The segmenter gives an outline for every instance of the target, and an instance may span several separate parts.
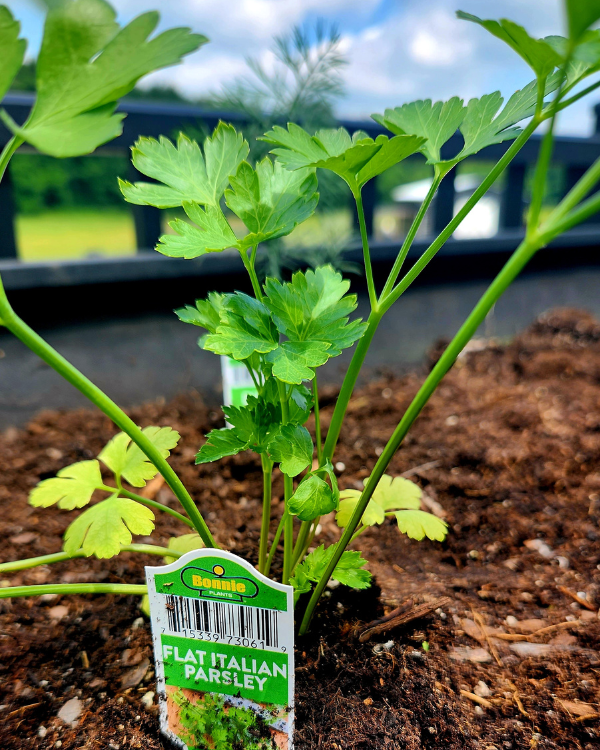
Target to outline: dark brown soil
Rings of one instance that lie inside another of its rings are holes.
[[[425,489],[429,504],[445,512],[451,531],[445,544],[410,541],[390,524],[368,532],[359,539],[378,584],[362,595],[340,588],[329,590],[308,637],[297,642],[297,749],[335,750],[421,749],[595,748],[600,746],[600,527],[600,324],[580,311],[556,311],[543,317],[512,344],[487,343],[462,358],[429,404],[390,467],[393,475],[408,472]],[[155,704],[148,707],[148,693],[154,691],[149,626],[140,616],[135,598],[103,596],[0,601],[0,748],[85,749],[167,748],[159,736]],[[95,456],[115,430],[103,415],[82,411],[42,414],[23,431],[7,430],[0,438],[1,559],[6,561],[60,550],[62,534],[75,514],[28,507],[27,492],[39,481],[72,462]],[[206,431],[221,424],[221,414],[207,409],[197,397],[187,396],[168,404],[148,404],[132,412],[139,424],[169,424],[183,433],[172,463],[192,493],[221,544],[253,561],[256,553],[261,492],[259,465],[249,453],[213,466],[193,467],[193,457]],[[369,471],[422,378],[422,374],[399,379],[383,378],[356,393],[336,458],[342,487],[357,486]],[[3,576],[2,586],[60,581],[143,582],[143,558],[125,554],[108,561],[82,560]],[[445,594],[452,603],[428,618],[361,643],[353,635],[357,622],[367,622],[410,599],[417,605]],[[67,726],[56,714],[74,696],[84,707],[77,727]],[[161,515],[154,539],[163,544],[171,534],[185,532],[169,516]],[[324,519],[322,537],[330,543],[338,534],[332,519]],[[329,418],[336,393],[323,392],[323,421]],[[165,504],[175,501],[164,486],[156,497]],[[559,626],[535,636],[526,634],[551,625]],[[274,523],[281,511],[280,500],[274,504]],[[277,482],[274,493],[277,500],[283,490]]]

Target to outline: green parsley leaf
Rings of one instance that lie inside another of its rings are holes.
[[[276,330],[270,320],[268,311],[261,302],[240,293],[225,297],[220,323],[214,334],[208,335],[204,341],[204,348],[217,354],[230,356],[237,360],[245,360],[255,352],[264,354],[277,348],[278,344]],[[247,311],[247,316],[236,314],[235,310],[243,310]]]
[[[359,551],[351,551],[345,550],[342,555],[332,575],[332,579],[356,589],[364,589],[370,587],[371,574],[362,568],[367,562]],[[332,545],[326,549],[321,545],[304,559],[297,567],[290,582],[295,588],[297,583],[306,586],[306,581],[317,582],[323,575],[334,553],[335,545]]]
[[[258,399],[254,396],[249,396],[246,405],[240,407],[224,406],[223,410],[228,421],[233,427],[236,436],[247,444],[249,448],[258,453],[262,453],[268,450],[269,445],[273,438],[279,433],[281,426],[281,409],[280,404],[274,404],[264,399]]]
[[[237,247],[238,241],[233,231],[219,207],[208,206],[205,211],[195,203],[184,202],[183,206],[187,215],[197,226],[192,225],[179,219],[175,219],[169,222],[169,226],[174,230],[175,234],[165,234],[160,237],[156,250],[164,255],[189,259],[198,257],[211,252],[220,252],[228,248]]]
[[[164,184],[138,182],[134,184],[119,180],[121,191],[128,202],[141,205],[149,205],[161,208],[181,206],[188,201],[217,208],[231,177],[248,154],[249,148],[241,133],[237,133],[233,126],[220,122],[212,134],[204,142],[204,155],[197,143],[181,132],[176,146],[162,135],[159,140],[143,137],[138,140],[132,150],[132,162],[139,172]]]
[[[150,509],[132,500],[115,495],[110,498],[91,507],[80,515],[67,529],[65,533],[64,551],[71,555],[82,547],[86,556],[94,555],[105,560],[119,554],[122,545],[129,545],[132,540],[132,534],[149,535],[154,529],[154,514]]]
[[[566,10],[570,37],[574,40],[578,40],[586,30],[600,19],[600,0],[566,0]]]
[[[600,31],[594,30],[585,32],[572,53],[566,69],[566,85],[563,90],[563,95],[586,77],[600,70]],[[557,53],[564,62],[569,52],[570,42],[564,37],[556,35],[544,39]]]
[[[325,515],[335,509],[336,503],[334,496],[330,487],[324,480],[315,475],[311,474],[303,479],[292,496],[289,501],[289,511],[292,515],[296,515],[301,521],[310,521],[320,516]]]
[[[493,35],[508,44],[532,69],[539,78],[546,78],[560,63],[560,59],[552,47],[543,40],[533,39],[523,27],[507,19],[496,20],[484,20],[472,14],[457,10],[457,18],[479,24]]]
[[[22,65],[27,44],[26,40],[19,39],[20,27],[20,23],[14,19],[9,9],[5,6],[0,6],[0,48],[2,51],[2,55],[0,59],[0,99],[2,99],[12,83],[14,78]]]
[[[312,463],[313,449],[312,438],[304,426],[287,424],[282,427],[277,435],[271,441],[268,446],[268,453],[273,461],[280,463],[280,468],[283,473],[292,477],[296,476]]]
[[[48,12],[36,69],[37,100],[26,123],[21,128],[3,112],[3,120],[10,129],[41,152],[58,157],[76,156],[88,153],[121,133],[123,114],[114,114],[117,100],[132,90],[139,79],[152,71],[178,63],[183,56],[199,48],[207,39],[184,28],[170,29],[149,40],[159,21],[158,12],[144,13],[121,30],[115,20],[115,12],[105,0],[73,0],[57,4]]]
[[[318,202],[317,179],[313,170],[304,169],[292,173],[267,157],[258,163],[255,170],[246,162],[241,163],[235,175],[230,178],[231,188],[225,191],[226,204],[245,224],[249,232],[239,244],[241,249],[247,249],[267,240],[278,238],[291,233],[295,227],[313,214]]]
[[[191,551],[202,549],[206,546],[205,545],[200,536],[196,533],[190,533],[175,537],[170,537],[167,547],[170,550],[184,554]],[[165,564],[169,564],[173,562],[178,558],[166,555],[163,558]]]
[[[463,100],[456,96],[445,102],[440,101],[433,103],[430,99],[416,101],[391,109],[386,109],[384,115],[373,114],[372,118],[392,132],[398,135],[410,135],[419,136],[426,139],[419,149],[426,157],[429,164],[436,164],[441,162],[441,148],[456,132],[464,119],[465,109]]]
[[[385,513],[401,509],[419,509],[422,492],[419,486],[402,477],[393,478],[388,475],[383,475],[378,484],[364,512],[361,520],[364,525],[372,525],[384,523]],[[336,522],[342,528],[346,527],[362,494],[359,490],[347,489],[340,493],[339,511],[336,515]],[[365,487],[369,480],[365,480]]]
[[[284,382],[294,384],[300,384],[305,380],[311,380],[314,376],[314,368],[323,365],[329,358],[329,351],[330,346],[329,342],[311,341],[307,342],[286,341],[266,355],[265,359],[273,365],[273,376]]]
[[[183,322],[205,328],[211,333],[215,332],[220,323],[220,315],[224,307],[224,301],[225,295],[214,292],[210,292],[206,300],[196,300],[195,307],[188,305],[182,308],[176,309],[175,313],[179,318]]]
[[[123,477],[128,483],[135,487],[144,487],[147,481],[155,477],[158,470],[136,444],[132,442],[130,437],[124,433],[119,433],[108,443],[99,455],[100,460],[119,477]],[[143,434],[159,449],[164,459],[168,457],[171,449],[177,445],[180,436],[178,432],[169,427],[148,426],[142,430]]]
[[[439,518],[429,513],[419,510],[402,510],[395,513],[398,524],[399,530],[411,538],[417,540],[421,540],[426,537],[432,540],[442,541],[446,538],[448,528],[446,522]]]
[[[271,312],[278,331],[289,338],[290,342],[321,342],[330,345],[325,349],[321,349],[327,358],[339,355],[343,349],[353,344],[366,331],[366,325],[359,320],[348,323],[348,316],[356,307],[356,295],[347,295],[349,283],[328,264],[318,268],[314,271],[298,272],[293,275],[291,282],[282,283],[272,278],[266,280],[264,304]],[[295,379],[286,382],[300,382]],[[274,351],[272,358],[278,353]],[[312,375],[305,378],[311,379]]]
[[[303,168],[320,168],[332,171],[346,181],[355,195],[366,182],[419,150],[423,143],[423,139],[415,136],[397,136],[391,139],[381,134],[374,140],[361,131],[355,132],[352,137],[343,127],[336,130],[320,130],[312,137],[301,127],[293,123],[288,123],[288,130],[276,125],[260,139],[277,146],[272,152],[287,169],[292,170]]]
[[[95,490],[103,484],[98,461],[94,459],[73,464],[62,469],[58,472],[56,477],[41,481],[32,491],[29,496],[29,503],[35,507],[47,507],[57,503],[59,508],[67,510],[83,507],[89,503]]]
[[[249,447],[249,440],[245,441],[236,436],[235,430],[230,428],[225,428],[221,429],[213,430],[206,435],[206,442],[201,448],[196,456],[195,463],[200,464],[209,463],[220,459],[227,456],[236,455]]]
[[[476,153],[487,146],[515,138],[522,131],[513,125],[534,114],[537,97],[537,81],[534,80],[522,89],[514,93],[500,112],[504,97],[498,92],[472,99],[468,102],[464,119],[460,129],[465,141],[464,147],[456,159],[456,162]],[[559,75],[551,75],[546,82],[545,96],[555,90],[559,84]]]
[[[302,384],[293,385],[290,393],[289,410],[289,414],[288,421],[293,424],[304,424],[308,419],[311,413],[313,406],[313,395],[311,391]]]

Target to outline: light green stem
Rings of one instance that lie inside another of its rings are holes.
[[[289,512],[289,501],[293,493],[293,478],[284,473],[284,499],[285,503],[284,524],[284,553],[282,583],[287,584],[291,573],[293,550],[294,541],[293,538],[293,517]],[[285,385],[282,381],[277,380],[282,416],[282,424],[285,425],[289,422],[289,408]]]
[[[372,312],[369,317],[366,331],[359,340],[344,378],[340,392],[338,396],[323,449],[323,460],[332,459],[339,437],[346,410],[351,397],[367,353],[382,316],[381,312]]]
[[[272,491],[272,472],[273,464],[266,455],[262,452],[261,459],[263,478],[263,501],[261,531],[259,546],[259,555],[258,566],[259,572],[264,573],[266,569],[268,541],[270,522]]]
[[[0,564],[0,573],[6,573],[29,569],[43,565],[47,565],[62,562],[87,556],[82,548],[73,553],[61,552],[31,558],[8,562]],[[122,545],[121,552],[129,552],[179,558],[182,553],[167,548],[154,545],[142,544]]]
[[[302,558],[303,556],[304,549],[308,539],[312,522],[308,521],[303,521],[298,534],[295,546],[291,570],[293,571]]]
[[[119,492],[120,495],[136,501],[150,508],[164,512],[170,515],[193,529],[194,529],[194,525],[190,520],[177,511],[166,506],[154,500],[148,499],[120,487]],[[114,491],[115,488],[112,488],[108,486],[103,486],[99,489],[106,491]]]
[[[7,168],[11,158],[20,145],[23,143],[23,139],[14,135],[5,146],[0,155],[0,181],[1,181]]]
[[[251,258],[249,258],[246,250],[240,250],[240,256],[245,267],[250,277],[255,297],[262,302],[263,296],[255,269],[255,262],[257,247],[256,245],[252,250]]]
[[[436,169],[431,186],[414,219],[404,240],[400,251],[392,268],[381,295],[380,299],[384,298],[391,292],[400,272],[427,211],[444,177],[448,172],[443,172]]]
[[[394,289],[386,296],[382,295],[380,299],[380,311],[369,316],[367,330],[358,343],[345,376],[334,410],[323,450],[323,458],[332,460],[348,405],[365,358],[380,321],[384,314],[419,275],[449,238],[472,209],[509,164],[531,135],[539,124],[540,119],[534,118],[512,144],[457,214],[442,232],[431,244],[415,264]]]
[[[375,489],[406,434],[442,379],[498,299],[520,272],[541,245],[540,238],[533,235],[522,242],[486,291],[427,378],[408,408],[373,469],[370,479],[359,500],[350,520],[337,544],[331,560],[324,574],[316,586],[306,610],[299,632],[303,635],[307,632],[315,607],[343,552],[352,539]]]
[[[65,595],[86,594],[106,594],[143,596],[147,594],[147,585],[89,583],[73,583],[71,584],[49,584],[0,588],[0,599],[18,597],[39,596],[49,594]]]
[[[377,310],[378,306],[377,295],[374,282],[365,218],[361,192],[359,188],[354,194],[357,209],[363,252],[365,271],[371,308],[371,310]]]
[[[440,234],[432,243],[394,289],[381,303],[383,312],[387,311],[421,273],[474,207],[521,149],[539,124],[540,120],[534,117],[516,139],[455,216]]]
[[[141,430],[109,397],[55,350],[24,322],[12,309],[7,298],[0,277],[0,318],[6,327],[29,348],[76,388],[110,418],[122,430],[133,440],[159,471],[184,508],[207,547],[216,547],[215,542],[203,518],[180,479],[156,447]]]
[[[315,425],[315,433],[318,465],[321,466],[322,462],[322,440],[320,418],[319,399],[318,392],[317,377],[316,372],[312,383],[313,396]]]
[[[284,511],[277,528],[275,535],[267,560],[265,567],[264,575],[268,577],[273,559],[281,537],[284,528],[286,513]]]

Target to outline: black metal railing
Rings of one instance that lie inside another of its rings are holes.
[[[162,134],[172,135],[180,129],[192,127],[197,130],[200,124],[208,131],[212,130],[221,119],[243,127],[244,117],[235,113],[212,111],[190,105],[156,103],[125,99],[119,106],[119,110],[127,114],[122,135],[96,152],[98,156],[127,152],[139,135],[157,137]],[[541,136],[534,135],[519,152],[507,169],[501,194],[499,236],[515,234],[522,226],[525,207],[525,191],[527,170],[536,160]],[[590,138],[557,136],[553,157],[554,163],[564,168],[565,174],[563,189],[567,191],[600,154],[600,105],[596,105],[596,131]],[[15,206],[10,178],[8,174],[0,185],[0,261],[19,258],[14,228]],[[147,250],[154,247],[161,232],[160,210],[150,207],[132,206],[138,250]],[[444,228],[453,215],[455,198],[454,173],[451,173],[443,182],[432,208],[432,229],[437,232]],[[34,101],[33,94],[13,93],[6,96],[1,104],[18,124],[24,122]],[[373,180],[364,188],[363,199],[368,231],[372,235],[377,199],[377,180]],[[373,137],[387,131],[372,121],[359,121],[341,120],[340,124],[351,131],[362,129]],[[509,146],[508,142],[487,147],[473,159],[497,161]],[[459,151],[462,145],[462,138],[457,134],[443,148],[442,155],[449,158]],[[10,135],[4,126],[0,124],[0,148],[6,143]],[[483,253],[490,240],[477,240]],[[600,223],[598,229],[598,244],[600,244]],[[140,175],[132,174],[132,179],[139,179]]]

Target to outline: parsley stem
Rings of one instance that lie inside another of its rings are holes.
[[[267,560],[265,567],[264,574],[266,576],[268,576],[270,571],[271,566],[274,555],[279,543],[279,542],[284,526],[286,514],[286,511],[284,511],[277,528],[275,535]]]
[[[273,464],[264,452],[261,455],[261,461],[263,476],[263,501],[261,531],[260,537],[258,567],[259,572],[264,573],[267,561],[267,555],[268,539],[270,524],[272,489],[272,472]]]
[[[554,131],[559,104],[563,88],[566,77],[563,69],[561,83],[557,90],[549,110],[550,123],[548,128],[543,137],[534,173],[531,202],[527,218],[527,231],[538,225],[544,197],[546,190],[546,180],[552,156],[554,143]]]
[[[23,142],[23,139],[17,136],[13,136],[6,144],[0,155],[0,181],[1,181],[7,168],[11,158],[16,151]]]
[[[361,192],[359,188],[354,195],[357,209],[363,252],[365,270],[371,309],[373,311],[377,311],[378,307],[378,300],[374,282],[365,218]]]
[[[407,409],[372,471],[369,482],[363,491],[348,524],[336,546],[330,562],[315,588],[305,612],[299,632],[301,636],[307,632],[317,603],[345,549],[352,540],[366,508],[381,478],[408,431],[439,384],[442,379],[454,363],[458,355],[472,337],[493,306],[543,243],[539,236],[531,235],[522,242],[488,288],[446,349],[444,353],[423,384]]]
[[[175,510],[154,500],[149,499],[137,494],[121,488],[118,494],[136,501],[141,504],[156,510],[159,510],[168,514],[190,527],[194,530],[194,524],[187,518]],[[114,489],[107,486],[99,488],[106,491],[114,491]]]
[[[143,596],[147,594],[147,585],[91,583],[72,583],[70,584],[49,584],[0,588],[0,599],[17,597],[34,596],[49,594],[65,595],[84,594],[107,594]]]
[[[293,493],[293,478],[284,473],[284,492],[285,510],[284,533],[284,553],[282,583],[287,584],[291,573],[294,541],[293,517],[289,512],[289,501]],[[285,384],[281,381],[277,380],[278,391],[281,405],[282,421],[282,425],[288,424],[289,418],[289,414],[288,397]]]
[[[18,571],[33,568],[38,566],[52,564],[88,556],[82,548],[73,553],[61,552],[25,559],[3,563],[0,564],[0,573],[4,573]],[[149,554],[179,558],[183,553],[163,547],[145,544],[122,545],[121,552],[128,552]]]
[[[101,390],[27,325],[13,310],[8,300],[0,276],[0,318],[5,326],[30,349],[75,387],[104,413],[123,431],[133,440],[159,471],[184,508],[207,547],[215,548],[216,544],[204,519],[196,507],[190,495],[177,475],[161,453],[136,424]]]
[[[436,168],[432,184],[415,217],[404,240],[398,255],[391,270],[381,295],[380,300],[384,299],[391,292],[400,272],[417,233],[421,225],[427,211],[444,177],[449,172],[444,172]]]
[[[298,534],[294,550],[291,572],[293,571],[302,558],[303,554],[310,532],[312,521],[303,521]]]
[[[255,263],[257,248],[259,246],[254,246],[252,250],[251,257],[249,258],[246,250],[240,250],[240,256],[245,267],[249,275],[255,296],[260,301],[262,301],[263,297],[261,289],[255,269],[254,265]]]
[[[540,123],[540,119],[534,117],[515,140],[458,212],[391,292],[380,302],[383,312],[387,311],[421,273],[470,212],[508,165],[520,150]]]
[[[318,465],[322,466],[322,441],[320,417],[318,390],[317,377],[316,372],[315,373],[312,384],[313,396],[313,406],[315,422],[315,433]]]

